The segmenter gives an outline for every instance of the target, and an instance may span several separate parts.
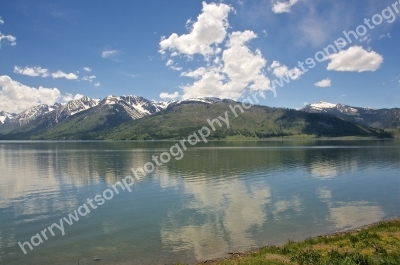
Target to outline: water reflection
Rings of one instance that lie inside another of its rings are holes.
[[[325,203],[326,203],[329,209],[329,216],[328,220],[334,224],[336,231],[340,231],[344,230],[351,229],[380,221],[385,217],[385,213],[381,206],[368,201],[352,201],[348,202],[338,201],[333,201],[332,196],[332,192],[325,187],[321,187],[317,189],[317,196]]]
[[[271,193],[269,187],[265,186],[261,187],[254,184],[246,187],[245,183],[239,180],[232,180],[228,186],[214,181],[203,183],[186,182],[183,184],[185,196],[188,198],[181,209],[171,212],[161,227],[161,234],[163,242],[166,246],[172,246],[173,251],[189,250],[193,252],[196,258],[199,260],[209,257],[217,257],[225,254],[231,249],[241,246],[254,246],[258,244],[251,236],[250,230],[255,229],[259,229],[267,220],[267,214],[264,209],[267,204],[270,203]],[[192,212],[189,216],[187,213],[188,210]]]
[[[130,167],[137,168],[151,160],[151,156],[167,151],[174,142],[131,142],[127,143],[109,142],[0,143],[0,263],[11,264],[52,264],[56,261],[63,264],[76,264],[77,257],[90,261],[93,256],[102,255],[102,264],[122,264],[134,260],[139,264],[165,264],[168,260],[172,263],[180,261],[193,262],[226,255],[230,251],[239,251],[264,244],[277,244],[286,242],[288,238],[295,239],[351,228],[380,220],[385,217],[400,215],[398,204],[400,200],[400,180],[398,173],[400,166],[400,142],[295,141],[286,142],[211,142],[207,145],[189,149],[182,160],[171,162],[157,169],[154,173],[135,185],[132,193],[122,193],[68,230],[66,237],[57,238],[24,257],[16,242],[28,240],[33,235],[80,205],[130,173]]]
[[[373,223],[382,220],[384,216],[384,213],[381,207],[376,205],[372,205],[372,203],[365,201],[355,201],[350,203],[338,202],[333,205],[330,209],[330,219],[335,225],[337,229],[342,230],[347,229],[351,229]]]
[[[294,197],[290,200],[284,200],[278,201],[275,203],[274,204],[274,209],[272,212],[274,216],[275,219],[279,219],[282,218],[282,214],[286,212],[287,211],[292,210],[300,213],[302,205],[300,198],[297,196],[292,196]]]
[[[317,194],[318,198],[319,198],[324,202],[329,202],[332,198],[332,194],[331,190],[330,190],[326,187],[319,187],[317,190]]]
[[[317,178],[326,179],[333,178],[337,176],[338,174],[338,166],[329,162],[316,162],[312,163],[310,168],[311,170],[311,175]]]

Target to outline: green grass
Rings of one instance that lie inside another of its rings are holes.
[[[282,246],[269,246],[252,253],[240,254],[228,259],[223,259],[210,262],[206,264],[230,265],[287,264],[301,264],[326,265],[330,264],[347,265],[359,265],[400,264],[400,220],[393,220],[391,221],[383,221],[377,224],[354,231],[304,240],[303,242],[290,242]]]

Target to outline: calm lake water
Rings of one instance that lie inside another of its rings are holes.
[[[48,234],[48,239],[31,250],[26,246],[27,252],[25,256],[18,244],[29,240],[35,235],[75,210],[85,203],[131,173],[130,168],[140,167],[151,160],[152,155],[160,155],[177,142],[0,142],[0,264],[72,264],[122,264],[173,264],[179,262],[190,263],[225,256],[230,252],[238,252],[269,244],[280,244],[293,240],[349,229],[400,215],[400,141],[277,141],[255,142],[213,142],[188,148],[179,162],[174,159],[132,186],[132,192],[122,191],[71,225],[64,224],[65,236],[55,227],[55,236]]]

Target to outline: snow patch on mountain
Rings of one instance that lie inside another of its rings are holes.
[[[312,104],[308,105],[312,108],[320,110],[325,109],[330,109],[334,108],[339,104],[335,104],[321,101],[319,102],[318,102],[314,104]]]
[[[103,101],[104,101],[103,104],[112,105],[117,104],[120,99],[121,98],[116,96],[110,95],[106,97]]]
[[[58,110],[59,116],[63,115],[67,116],[71,116],[88,109],[98,105],[99,104],[99,100],[94,100],[88,97],[85,96],[81,98],[73,100],[64,105],[61,106]]]
[[[4,111],[0,111],[0,125],[10,121],[12,119],[17,115],[13,113],[9,113]]]
[[[180,101],[174,100],[170,101],[166,101],[158,102],[152,101],[152,103],[160,112],[160,110],[164,110],[170,105],[174,103],[178,103]]]
[[[29,123],[39,117],[47,113],[52,109],[57,108],[57,106],[53,106],[51,107],[46,104],[40,104],[40,105],[33,107],[30,108],[22,112],[10,121],[10,123],[15,123],[21,126],[25,125]]]

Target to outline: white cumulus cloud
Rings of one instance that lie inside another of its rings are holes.
[[[245,44],[258,36],[255,33],[249,30],[242,32],[234,32],[230,34],[225,46],[226,48],[222,53],[222,58],[216,57],[211,66],[201,67],[196,70],[182,73],[182,75],[196,79],[194,83],[183,86],[183,99],[198,97],[215,97],[237,99],[244,95],[247,89],[254,91],[270,90],[270,80],[265,75],[263,71],[267,62],[263,57],[259,49],[254,52]]]
[[[240,97],[241,95],[243,85],[239,87],[229,87],[225,81],[225,76],[216,69],[207,69],[207,71],[197,80],[193,83],[183,87],[184,92],[183,99],[202,97],[210,97],[231,98],[236,99]]]
[[[285,13],[290,12],[291,7],[296,4],[299,0],[291,0],[288,2],[275,2],[277,3],[273,4],[272,11],[275,13]]]
[[[158,96],[162,99],[165,100],[174,100],[178,98],[179,97],[179,93],[177,92],[172,93],[174,94],[164,93],[162,93]]]
[[[220,51],[211,45],[218,44],[223,42],[227,33],[227,29],[229,25],[227,20],[229,12],[233,9],[228,5],[220,3],[220,4],[202,2],[203,7],[202,12],[198,17],[197,21],[193,23],[189,34],[184,34],[180,36],[178,34],[174,33],[168,38],[163,37],[160,43],[160,53],[164,54],[167,50],[181,54],[188,55],[201,54],[205,56],[216,53]],[[187,21],[191,24],[191,20]]]
[[[352,46],[348,50],[344,50],[336,54],[329,56],[329,58],[331,61],[328,65],[327,69],[330,70],[337,71],[360,72],[369,71],[373,72],[380,68],[380,67],[383,62],[383,57],[379,54],[373,51],[368,51],[364,49],[360,46]]]
[[[40,86],[39,88],[31,87],[22,84],[12,79],[8,76],[4,75],[0,77],[0,110],[14,113],[18,113],[23,111],[31,107],[35,106],[39,104],[46,104],[51,105],[58,101],[64,101],[64,97],[68,98],[70,94],[62,95],[60,91],[56,88],[45,88]]]
[[[254,52],[252,52],[246,43],[253,39],[257,38],[257,35],[251,31],[247,30],[243,32],[233,32],[229,37],[227,44],[228,49],[223,51],[222,62],[224,65],[222,70],[233,83],[250,85],[250,89],[255,90],[267,90],[269,87],[269,79],[264,75],[263,70],[267,62],[263,57],[259,49]]]
[[[292,69],[290,69],[285,65],[281,65],[281,63],[277,61],[274,61],[271,66],[274,75],[279,78],[288,77],[293,80],[297,80],[298,79],[304,74],[300,69],[296,67]]]
[[[4,20],[2,20],[1,16],[0,18],[0,25],[4,24]]]
[[[73,73],[68,73],[68,74],[63,72],[59,70],[58,71],[51,74],[51,76],[55,79],[60,78],[64,78],[70,80],[74,80],[78,79],[78,76]]]
[[[39,66],[29,67],[22,68],[17,66],[14,66],[14,71],[12,72],[16,73],[29,76],[36,77],[38,76],[43,77],[48,77],[49,75],[48,69],[43,68]]]
[[[191,78],[190,82],[181,86],[183,99],[202,97],[216,97],[223,98],[238,99],[243,96],[246,92],[271,90],[275,92],[271,87],[269,78],[265,74],[265,69],[267,62],[259,49],[253,49],[249,47],[249,42],[258,37],[253,31],[247,30],[242,31],[228,32],[229,25],[228,18],[229,13],[234,9],[229,5],[221,3],[217,4],[213,3],[209,4],[203,3],[203,8],[201,13],[194,22],[190,18],[186,24],[189,29],[189,34],[179,35],[175,33],[168,38],[163,38],[160,43],[160,53],[164,56],[170,56],[166,63],[167,67],[181,72],[181,76]],[[198,60],[201,63],[193,69],[185,70],[181,67],[177,67],[176,62],[181,58],[177,55],[182,55],[190,59],[195,55],[203,56]]]
[[[315,86],[324,88],[327,87],[331,87],[331,79],[327,78],[328,79],[324,79],[314,84]]]
[[[83,71],[90,72],[92,71],[92,69],[88,67],[84,67],[83,69],[85,70]]]

